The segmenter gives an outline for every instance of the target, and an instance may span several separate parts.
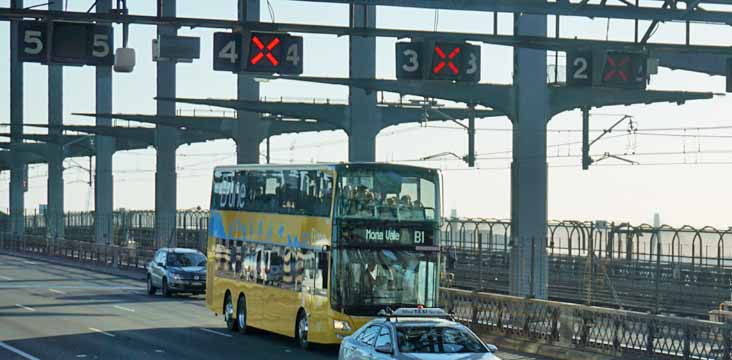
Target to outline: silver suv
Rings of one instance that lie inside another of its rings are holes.
[[[185,293],[200,294],[205,293],[206,285],[206,256],[198,250],[181,248],[161,248],[156,252],[152,261],[147,264],[147,286],[148,294],[154,295],[159,288],[164,296],[169,296],[175,293]]]

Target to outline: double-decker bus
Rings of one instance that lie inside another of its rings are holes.
[[[296,338],[301,346],[307,348],[310,343],[335,344],[371,319],[387,307],[433,307],[437,305],[439,262],[440,178],[437,170],[410,166],[374,163],[344,163],[321,165],[246,165],[215,168],[214,173],[209,227],[206,304],[211,310],[222,315],[229,330],[243,332],[252,327]]]

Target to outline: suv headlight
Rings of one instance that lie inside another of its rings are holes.
[[[344,331],[350,331],[351,329],[350,324],[346,321],[337,320],[333,320],[333,326],[335,330]]]
[[[175,273],[173,274],[172,275],[173,279],[177,281],[181,280],[181,275],[176,273]]]

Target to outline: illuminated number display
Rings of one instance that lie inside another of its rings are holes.
[[[634,88],[645,87],[647,75],[646,72],[646,57],[639,53],[615,52],[607,52],[605,59],[601,78],[600,80],[603,85],[621,87],[627,87]]]

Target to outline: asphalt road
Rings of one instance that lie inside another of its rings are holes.
[[[215,316],[204,306],[203,296],[166,298],[146,295],[143,282],[126,278],[0,254],[0,360],[91,359],[296,359],[301,360],[337,358],[337,347],[322,347],[309,352],[298,349],[291,339],[259,331],[249,335],[229,334],[221,318]],[[540,359],[522,355],[501,353],[502,359]]]

